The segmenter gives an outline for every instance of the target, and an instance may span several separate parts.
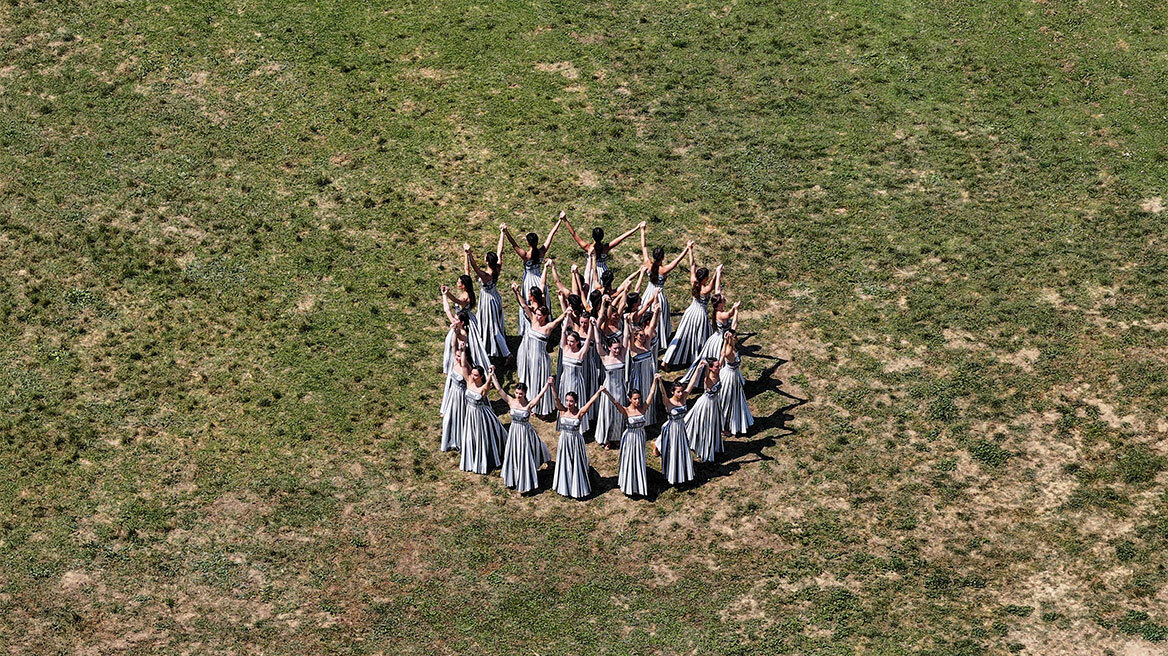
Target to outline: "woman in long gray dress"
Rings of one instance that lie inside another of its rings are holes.
[[[582,408],[578,406],[578,396],[573,392],[568,392],[563,403],[553,387],[553,398],[560,413],[558,424],[560,432],[553,476],[553,488],[559,494],[574,498],[582,498],[591,494],[590,475],[590,465],[581,428],[581,418],[594,403],[601,393],[600,389]]]
[[[738,339],[736,329],[731,329],[726,332],[722,358],[725,363],[720,373],[721,388],[719,399],[723,414],[724,430],[728,434],[745,435],[754,422],[754,418],[747,402],[744,390],[744,378],[741,372],[740,358],[737,349]]]
[[[548,319],[550,312],[546,306],[541,306],[533,312],[530,307],[523,305],[518,284],[512,283],[512,290],[520,304],[521,310],[528,318],[531,329],[525,333],[517,352],[517,359],[521,364],[517,367],[520,380],[526,384],[529,390],[535,388],[552,375],[551,363],[547,348],[548,335],[566,319],[567,313],[553,320]],[[554,409],[553,400],[544,394],[532,411],[539,415],[549,415]]]
[[[559,218],[541,246],[537,234],[533,232],[526,233],[525,238],[528,245],[527,249],[521,248],[506,225],[502,223],[500,227],[516,254],[522,259],[524,270],[522,282],[523,298],[528,298],[532,288],[538,288],[546,300],[547,290],[542,269],[544,260],[555,234],[567,214],[561,210]],[[529,321],[528,317],[523,313],[519,314],[518,333],[521,337],[525,334]]]
[[[620,445],[624,431],[624,416],[619,407],[627,403],[626,393],[624,352],[627,346],[623,341],[611,341],[602,358],[602,365],[605,375],[606,398],[602,398],[597,405],[596,420],[594,437],[597,443],[603,445],[606,450],[610,450]],[[594,331],[594,341],[599,338]]]
[[[443,284],[440,288],[447,317],[459,316],[460,331],[465,330],[465,340],[471,351],[470,364],[487,367],[491,365],[487,351],[483,348],[482,329],[475,313],[476,297],[473,288],[473,282],[469,275],[461,275],[453,288]],[[445,345],[444,362],[449,360],[455,341],[448,333]],[[450,302],[457,307],[457,315],[452,314]]]
[[[655,308],[659,300],[655,298],[650,305],[648,323],[643,327],[638,326],[630,319],[626,319],[625,326],[628,336],[628,387],[643,390],[653,388],[658,373],[657,362],[651,350],[657,331],[660,314]],[[647,425],[657,424],[659,403],[648,403],[644,412],[645,421]]]
[[[702,366],[704,371],[699,374],[703,379],[705,390],[685,415],[684,422],[689,443],[699,462],[713,462],[717,454],[724,451],[723,437],[722,409],[719,396],[721,385],[719,378],[721,359],[705,360]],[[696,380],[690,383],[692,387]]]
[[[447,375],[447,384],[443,400],[441,444],[441,451],[461,450],[466,423],[466,399],[467,379],[470,375],[465,344],[453,351]]]
[[[714,329],[701,348],[697,357],[680,380],[686,384],[695,375],[702,362],[709,359],[717,359],[721,357],[724,343],[724,336],[727,330],[737,329],[737,316],[740,303],[727,307],[726,299],[722,292],[721,281],[722,268],[720,264],[715,273],[714,294],[710,301]],[[702,389],[704,385],[700,377],[697,389]]]
[[[666,407],[667,419],[661,430],[660,435],[654,443],[654,449],[661,457],[662,471],[668,483],[674,485],[686,483],[694,478],[693,460],[691,456],[683,418],[686,411],[686,399],[692,390],[693,381],[688,388],[678,383],[673,383],[672,394],[666,395],[661,375],[655,376],[658,389]]]
[[[695,268],[693,252],[691,247],[689,258],[692,302],[685,312],[662,357],[662,366],[686,366],[695,360],[699,352],[712,330],[708,314],[708,302],[714,286],[714,279],[705,267]]]
[[[646,225],[644,221],[633,227],[610,242],[604,242],[604,230],[598,226],[592,229],[593,243],[586,242],[579,236],[571,222],[567,220],[565,215],[564,223],[573,238],[589,259],[589,264],[584,277],[590,287],[593,283],[593,275],[598,276],[604,272],[608,271],[608,257],[612,249]]]
[[[587,362],[588,352],[594,340],[594,331],[589,331],[587,335],[583,336],[570,329],[566,329],[562,332],[560,345],[563,356],[563,370],[560,377],[558,387],[559,397],[566,398],[569,392],[574,392],[577,399],[586,398],[589,385],[588,381]],[[581,422],[580,431],[587,432],[592,423],[588,411],[593,405],[588,403],[588,409],[583,410],[580,415]]]
[[[648,284],[645,289],[642,302],[647,305],[652,299],[657,298],[659,302],[658,310],[660,314],[658,326],[658,342],[654,344],[653,349],[655,359],[659,351],[658,346],[662,343],[667,344],[671,338],[672,328],[669,303],[665,293],[665,286],[668,275],[679,265],[681,261],[693,248],[693,241],[689,242],[672,262],[666,264],[664,260],[665,254],[664,248],[659,246],[654,248],[651,257],[646,244],[646,228],[642,227],[641,233],[642,265],[648,273]]]
[[[505,358],[511,355],[506,342],[504,314],[502,300],[497,288],[497,283],[501,270],[500,258],[502,253],[503,236],[501,231],[496,252],[488,252],[485,257],[485,268],[480,268],[468,244],[463,244],[465,256],[465,269],[468,276],[473,271],[480,281],[481,301],[479,314],[480,328],[480,338],[483,347],[489,357]]]
[[[606,391],[606,396],[626,421],[626,426],[622,434],[620,444],[618,476],[618,487],[628,496],[643,496],[648,495],[646,457],[646,434],[644,429],[646,422],[644,414],[647,406],[652,404],[655,399],[657,386],[652,385],[646,402],[644,402],[640,390],[633,388],[628,391],[628,405],[618,404],[618,399]]]
[[[476,365],[471,369],[466,391],[466,421],[460,456],[460,469],[480,474],[487,474],[493,469],[501,465],[500,451],[505,434],[505,430],[492,410],[487,399],[487,393],[491,385],[490,377],[494,375],[494,367],[489,368],[490,373],[486,374],[480,366]]]
[[[543,464],[551,461],[550,452],[530,423],[531,411],[554,383],[554,379],[549,376],[543,387],[533,400],[528,401],[526,384],[521,382],[516,384],[514,397],[507,394],[496,378],[492,376],[492,382],[502,398],[508,403],[511,420],[504,449],[501,476],[506,486],[514,489],[522,494],[535,489],[538,485],[538,470]]]

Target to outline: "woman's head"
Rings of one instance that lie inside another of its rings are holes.
[[[488,251],[485,257],[485,260],[488,266],[493,279],[497,279],[500,271],[498,255],[492,251]]]
[[[598,316],[599,314],[603,299],[603,292],[598,289],[589,292],[589,305],[591,309],[590,314],[594,317]]]
[[[542,306],[546,304],[543,290],[539,287],[533,285],[528,292],[528,297],[530,301],[538,306]]]
[[[531,249],[538,249],[539,245],[539,240],[538,235],[534,232],[530,232],[526,234],[525,238]]]
[[[738,340],[738,336],[736,331],[732,328],[727,329],[724,335],[724,339],[726,343],[732,346],[736,346]]]
[[[469,275],[464,274],[459,277],[458,282],[459,287],[465,291],[469,300],[467,307],[473,309],[476,303],[476,298],[473,285],[473,281]]]
[[[680,399],[684,394],[686,389],[684,384],[679,381],[675,381],[672,385],[671,390],[671,394],[674,399]]]
[[[608,353],[613,357],[619,357],[622,351],[622,345],[620,341],[616,339],[612,339],[608,345]]]
[[[614,280],[614,275],[611,270],[605,270],[600,274],[600,279],[602,286],[606,289],[612,289],[612,285]]]
[[[482,367],[478,365],[474,365],[471,370],[471,376],[472,382],[477,385],[482,384],[485,380],[485,373]]]
[[[700,267],[694,273],[695,281],[691,291],[693,296],[698,296],[704,283],[709,276],[709,270],[704,267]]]
[[[724,295],[720,294],[715,294],[711,300],[711,304],[716,311],[721,311],[726,301]]]
[[[635,388],[631,388],[628,393],[629,404],[633,406],[639,407],[641,403],[642,397],[641,392]]]
[[[526,384],[522,382],[518,382],[515,387],[515,395],[517,399],[522,399],[526,398],[527,391],[528,389]]]
[[[582,342],[580,336],[576,331],[569,329],[565,336],[565,343],[570,350],[574,351],[578,350]]]
[[[598,227],[594,227],[592,230],[592,237],[596,245],[600,246],[604,244],[604,232],[602,228]]]
[[[641,295],[637,292],[630,292],[626,297],[626,303],[628,311],[632,311],[638,308],[640,304],[641,300]]]
[[[659,275],[659,268],[663,263],[665,255],[665,252],[663,247],[658,246],[653,249],[652,254],[653,259],[651,264],[650,271],[653,276]]]
[[[549,322],[550,314],[550,309],[545,305],[539,305],[534,312],[535,319],[538,325],[543,325]]]
[[[460,324],[464,327],[469,327],[469,314],[465,309],[457,313],[457,318]]]
[[[567,301],[570,308],[578,315],[582,315],[585,313],[583,304],[580,295],[572,293],[567,296]]]
[[[707,358],[705,361],[708,370],[712,373],[716,373],[720,370],[721,366],[721,360],[713,358]]]
[[[577,406],[578,402],[578,398],[576,392],[570,390],[565,396],[565,402],[567,407],[574,412]]]

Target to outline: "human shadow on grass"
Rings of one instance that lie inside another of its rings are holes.
[[[714,462],[704,463],[695,463],[695,479],[691,485],[698,486],[717,478],[733,475],[746,464],[774,460],[763,451],[776,444],[778,439],[796,434],[796,430],[786,424],[795,416],[789,412],[809,401],[780,392],[794,402],[778,408],[769,415],[756,417],[751,430],[756,437],[752,439],[743,439],[733,436],[724,439],[724,451]]]

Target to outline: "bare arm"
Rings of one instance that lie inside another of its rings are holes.
[[[602,386],[599,391],[603,392],[610,400],[616,408],[621,414],[627,418],[629,415],[628,410],[618,402],[618,400],[606,389],[608,388]]]
[[[646,408],[651,407],[655,400],[659,386],[660,385],[652,385],[649,391],[645,402]]]
[[[554,282],[558,292],[561,296],[573,293],[572,290],[563,285],[558,274],[558,271],[554,265],[554,261],[550,259],[546,261],[550,264],[545,266],[545,277],[546,275],[546,271],[550,268]]]
[[[724,264],[719,264],[715,271],[714,282],[714,289],[715,293],[720,294],[722,293],[721,284],[721,280],[723,268]]]
[[[515,296],[521,309],[526,315],[529,321],[530,322],[534,322],[534,315],[525,299],[521,296],[518,283],[512,283],[512,289]]]
[[[483,271],[478,265],[478,264],[468,246],[465,252],[465,257],[467,265],[467,275],[470,275],[471,270],[473,270],[476,276],[484,283],[490,281],[490,275]]]
[[[691,379],[686,390],[686,395],[691,394],[696,385],[699,378],[704,378],[704,370],[708,367],[704,361],[700,368]]]
[[[643,259],[643,264],[646,268],[651,265],[652,261],[649,254],[646,243],[646,232],[647,228],[646,223],[642,221],[640,225],[640,242]]]
[[[528,252],[520,247],[510,232],[509,228],[504,224],[502,227],[503,233],[508,241],[509,241],[514,251],[523,261],[527,261],[529,258]]]
[[[690,282],[691,286],[697,281],[696,274],[696,268],[694,255],[692,246],[688,251],[688,260],[690,275]]]
[[[443,286],[441,298],[446,316],[452,325],[457,322],[457,318],[451,308],[449,298],[447,293],[447,289]]]
[[[549,376],[543,387],[533,400],[526,405],[524,409],[530,411],[535,407],[552,386],[554,379]]]
[[[564,312],[557,318],[546,325],[546,329],[549,334],[557,325],[563,322],[565,318],[569,316],[569,312]]]
[[[549,248],[555,234],[566,217],[566,212],[561,210],[557,221],[549,233],[543,246],[545,253]]]
[[[571,270],[572,282],[572,288],[571,292],[579,296],[584,300],[586,295],[583,290],[584,288],[584,284],[583,275],[580,273],[577,265],[573,265]]]
[[[688,254],[691,256],[691,269],[692,267],[692,242],[690,242],[684,250],[671,262],[660,267],[658,271],[659,275],[666,275],[674,270],[680,263],[683,258]]]
[[[568,229],[572,237],[577,243],[581,249],[587,253],[590,252],[589,244],[582,239],[577,233],[572,225],[568,220],[564,220],[564,223]]]
[[[504,239],[504,228],[501,226],[496,252],[497,258],[501,264],[503,255]]]
[[[640,223],[614,239],[608,244],[609,252],[615,247],[639,230],[640,230],[644,222]]]
[[[566,409],[559,397],[558,391],[553,383],[550,387],[550,390],[554,400],[557,408],[560,412],[564,412]],[[549,383],[553,381],[552,377],[549,377]]]
[[[661,375],[657,374],[655,377],[655,384],[654,389],[659,392],[660,396],[668,403],[672,404],[672,401],[665,392],[663,380]]]
[[[740,302],[736,302],[731,309],[731,328],[737,332],[739,316],[738,318],[738,311],[740,306]]]
[[[490,384],[497,390],[501,398],[506,401],[510,407],[516,400],[507,393],[499,382],[492,366],[492,370],[489,379]]]
[[[582,406],[576,415],[581,416],[585,414],[589,411],[601,394],[601,391],[605,389],[603,386],[599,389],[598,389],[583,407]]]

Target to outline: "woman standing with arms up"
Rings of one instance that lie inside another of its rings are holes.
[[[488,252],[485,257],[485,270],[479,267],[468,244],[464,242],[465,266],[467,276],[473,271],[480,281],[482,301],[480,323],[481,338],[485,352],[491,357],[504,358],[510,356],[510,351],[506,343],[504,314],[502,300],[497,288],[497,283],[501,270],[500,260],[503,243],[503,235],[501,230],[496,252]]]
[[[545,306],[541,306],[533,312],[530,307],[523,304],[519,292],[519,284],[513,283],[512,290],[529,322],[531,329],[525,333],[516,357],[522,364],[518,368],[521,380],[530,390],[551,376],[551,363],[547,348],[548,335],[566,318],[566,313],[554,320],[549,320],[550,310]],[[545,395],[540,397],[533,410],[537,415],[549,415],[554,408],[552,399]]]
[[[738,338],[736,329],[732,328],[726,331],[725,340],[721,357],[725,363],[720,372],[721,389],[719,398],[723,416],[723,429],[726,434],[745,435],[754,422],[754,418],[747,402],[744,390],[744,378],[741,372],[740,358],[737,349]]]
[[[447,376],[447,381],[442,404],[442,430],[440,447],[441,451],[461,450],[466,425],[467,407],[466,395],[467,381],[471,374],[469,368],[465,345],[460,345],[452,354]]]
[[[581,428],[582,417],[591,407],[602,391],[597,391],[582,408],[578,406],[578,397],[575,392],[568,392],[563,403],[553,387],[553,397],[560,414],[558,424],[560,432],[553,478],[553,488],[561,495],[579,499],[587,496],[591,493],[590,478],[590,465]]]
[[[710,301],[714,330],[703,344],[697,356],[681,380],[686,383],[695,376],[701,363],[706,360],[721,358],[725,334],[728,330],[737,328],[739,303],[735,303],[732,307],[727,308],[726,301],[721,289],[722,265],[715,270],[715,281],[714,294]],[[699,389],[704,386],[699,377]]]
[[[460,456],[460,469],[480,474],[487,474],[491,470],[501,465],[500,451],[505,432],[497,417],[492,411],[487,398],[487,393],[491,385],[490,377],[494,376],[494,367],[490,367],[490,374],[485,374],[481,366],[476,365],[471,369],[466,391],[466,421]]]
[[[705,390],[686,414],[684,420],[687,435],[692,448],[699,462],[713,462],[717,454],[724,451],[722,418],[723,414],[719,395],[721,387],[719,376],[721,365],[721,359],[711,359],[703,362],[699,372],[704,380]],[[691,390],[696,380],[690,383]]]
[[[476,297],[473,286],[473,282],[469,275],[460,275],[454,289],[442,284],[441,289],[445,307],[448,300],[458,307],[458,316],[465,319],[464,323],[466,342],[471,351],[471,358],[470,363],[484,367],[490,367],[489,355],[483,347],[482,330],[475,312]],[[448,335],[445,346],[447,354],[451,352],[452,342]]]
[[[665,292],[665,285],[667,277],[693,248],[693,242],[689,241],[686,246],[673,261],[668,264],[664,263],[665,252],[662,247],[654,247],[651,258],[646,245],[646,228],[642,225],[641,234],[641,244],[643,260],[643,266],[648,272],[648,284],[644,292],[642,303],[648,304],[654,298],[659,299],[658,310],[660,314],[658,325],[658,343],[667,343],[671,339],[672,331],[669,305]],[[658,349],[655,343],[653,357],[657,357]]]
[[[570,392],[574,392],[577,399],[584,398],[589,388],[589,379],[587,358],[596,333],[590,329],[584,337],[569,328],[562,332],[560,348],[563,355],[563,369],[559,382],[559,396],[566,399]],[[588,412],[593,404],[589,404],[580,414],[581,421],[580,432],[587,432],[591,424],[591,418]]]
[[[650,316],[647,326],[641,327],[626,318],[625,329],[629,335],[628,342],[629,363],[628,368],[628,387],[642,390],[653,388],[658,374],[657,363],[652,350],[661,314],[655,309],[660,299],[654,298],[648,309]],[[658,422],[658,404],[649,402],[643,412],[646,424],[652,425]]]
[[[624,428],[624,416],[619,407],[627,403],[625,388],[625,363],[624,354],[627,345],[622,341],[612,340],[603,352],[601,360],[605,375],[606,398],[600,400],[596,414],[596,427],[594,436],[597,443],[604,445],[605,450],[610,450],[620,445]],[[594,326],[594,341],[599,342],[599,328]],[[608,302],[606,297],[605,306]]]
[[[521,495],[538,487],[538,470],[543,464],[551,461],[550,452],[530,423],[531,412],[555,381],[550,375],[534,400],[529,401],[527,395],[527,385],[521,382],[516,384],[514,397],[509,396],[493,375],[492,382],[502,398],[508,403],[511,420],[503,453],[503,463],[501,473],[504,483],[507,487],[516,489]]]
[[[533,287],[540,289],[546,300],[547,290],[542,274],[542,266],[551,242],[566,214],[562,210],[559,217],[541,247],[536,233],[530,232],[525,235],[528,249],[521,248],[512,235],[506,223],[500,226],[506,238],[512,246],[514,251],[522,260],[524,268],[522,284],[523,293],[521,298],[527,298]],[[519,319],[519,335],[524,336],[529,321],[525,314],[521,313]]]
[[[667,419],[661,430],[660,435],[655,442],[655,450],[661,457],[663,474],[670,485],[679,485],[694,479],[694,468],[683,418],[686,412],[686,400],[692,389],[693,381],[688,388],[674,382],[672,388],[672,394],[666,395],[663,381],[659,373],[656,377],[656,383],[665,405],[667,413]]]
[[[701,348],[711,333],[708,306],[710,295],[714,287],[715,281],[705,267],[695,268],[693,250],[691,246],[689,255],[691,294],[693,300],[685,312],[679,325],[662,357],[662,366],[683,366],[688,365],[695,360]]]
[[[593,285],[593,275],[598,276],[609,270],[608,263],[608,258],[610,251],[638,230],[645,226],[645,222],[640,223],[619,236],[611,242],[604,242],[604,230],[599,227],[592,228],[593,243],[584,242],[565,215],[564,222],[573,238],[586,255],[593,256],[595,260],[589,259],[589,266],[586,270],[584,278],[588,285]]]
[[[626,420],[626,426],[620,440],[618,479],[618,485],[622,492],[628,496],[644,496],[648,495],[646,457],[646,434],[644,428],[647,422],[644,415],[647,405],[654,403],[657,386],[652,385],[647,402],[643,404],[642,393],[637,389],[630,389],[628,393],[628,405],[623,405],[605,389],[609,401]]]

